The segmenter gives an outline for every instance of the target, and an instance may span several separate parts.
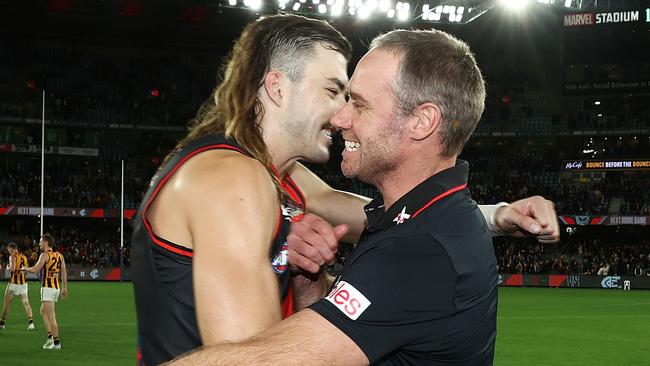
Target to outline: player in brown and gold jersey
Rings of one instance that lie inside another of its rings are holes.
[[[61,349],[59,338],[58,326],[55,313],[55,303],[58,301],[59,293],[64,300],[67,296],[67,272],[64,258],[62,254],[53,250],[55,241],[52,235],[46,234],[41,237],[39,244],[42,252],[37,263],[31,267],[24,268],[25,271],[34,273],[41,271],[42,278],[41,297],[41,307],[40,312],[47,330],[48,330],[48,338],[42,349]]]
[[[28,317],[28,323],[27,330],[33,330],[34,328],[32,310],[28,298],[28,286],[24,272],[20,269],[28,266],[27,257],[19,251],[17,245],[14,243],[10,243],[6,246],[10,256],[7,268],[11,274],[10,280],[5,292],[2,316],[0,319],[0,329],[4,329],[5,325],[14,296],[20,296],[24,308]]]

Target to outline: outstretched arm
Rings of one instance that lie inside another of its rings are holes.
[[[554,203],[540,196],[534,196],[519,200],[510,204],[499,205],[495,208],[493,218],[486,218],[489,223],[491,219],[493,224],[491,228],[492,232],[497,235],[504,235],[516,237],[534,237],[541,243],[554,243],[559,241],[560,237],[560,232],[558,219]]]
[[[49,258],[49,255],[45,253],[41,253],[37,262],[34,266],[28,267],[24,267],[23,270],[27,272],[36,273],[40,271],[43,267]]]

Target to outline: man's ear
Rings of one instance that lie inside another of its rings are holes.
[[[264,79],[263,88],[263,92],[267,94],[268,99],[278,106],[282,105],[283,101],[283,97],[282,82],[285,76],[279,71],[275,70],[271,70],[265,75]]]
[[[433,103],[428,102],[420,105],[412,112],[411,122],[408,126],[408,132],[410,137],[416,141],[420,141],[424,140],[433,134],[440,126],[442,122],[442,112],[439,106]]]

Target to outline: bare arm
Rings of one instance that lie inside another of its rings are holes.
[[[40,271],[47,262],[49,258],[49,255],[45,253],[41,253],[37,262],[34,266],[30,267],[26,267],[22,269],[27,272],[36,273]]]
[[[363,207],[370,202],[370,198],[352,193],[334,189],[303,165],[299,163],[295,163],[288,173],[306,197],[308,211],[316,214],[335,226],[343,224],[347,224],[350,229],[343,240],[347,242],[356,243],[366,225],[366,217]]]
[[[260,335],[242,342],[221,344],[210,347],[205,347],[169,363],[168,365],[183,366],[228,366],[235,365],[260,366],[273,365],[296,366],[355,366],[368,365],[369,361],[367,357],[359,347],[346,335],[328,321],[312,310],[306,309],[292,316]]]
[[[10,272],[14,272],[16,269],[16,260],[14,256],[10,256],[9,259],[9,263],[7,267],[7,268],[9,271]]]
[[[63,299],[66,299],[68,295],[67,276],[67,270],[65,260],[63,255],[61,255],[61,277],[63,285],[61,291],[61,295]]]
[[[184,176],[177,180],[181,186],[185,182],[191,182],[191,188],[179,187],[183,198],[183,219],[187,221],[193,244],[193,279],[197,321],[204,345],[214,344],[218,342],[246,339],[267,329],[281,320],[279,292],[277,282],[270,265],[268,255],[273,234],[278,221],[279,209],[276,191],[268,174],[259,162],[241,155],[201,163],[183,172]]]

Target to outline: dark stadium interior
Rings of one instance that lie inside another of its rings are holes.
[[[217,68],[242,25],[255,17],[249,12],[199,1],[157,1],[155,7],[149,1],[0,1],[0,206],[40,206],[41,90],[45,89],[46,149],[60,146],[88,149],[70,155],[46,154],[45,207],[117,209],[120,204],[120,161],[125,160],[125,207],[134,209],[159,163],[182,135],[199,105],[208,97],[217,79]],[[481,122],[461,156],[471,163],[470,189],[477,203],[495,203],[540,194],[554,201],[559,215],[650,215],[650,176],[647,170],[575,173],[562,170],[562,163],[571,160],[618,159],[650,159],[650,69],[647,24],[619,25],[588,30],[562,28],[556,11],[541,7],[524,22],[494,10],[468,25],[440,25],[471,43],[488,84],[487,107]],[[114,265],[119,246],[118,218],[46,218],[46,225],[70,248],[77,243],[89,243],[71,263]],[[616,226],[602,227],[598,240],[587,235],[579,240],[594,251],[604,251],[595,262],[608,262],[614,255],[623,259],[622,246],[627,245],[650,276],[649,252],[647,227],[630,228],[629,244],[621,240]],[[525,242],[496,239],[495,245],[503,266],[516,272],[567,272],[553,266],[513,265],[520,250],[542,256]],[[344,178],[338,169],[342,144],[338,141],[327,166],[311,166],[332,186],[370,196],[377,194],[373,187]],[[0,243],[30,238],[32,245],[38,234],[38,216],[4,216],[0,232]],[[350,68],[350,72],[371,36],[393,25],[385,22],[369,28],[355,21],[334,22],[353,41],[357,55]],[[542,251],[544,260],[552,262],[575,254],[576,239],[563,232],[566,241],[575,244]],[[575,90],[568,85],[644,81],[646,86]],[[573,271],[587,271],[583,267],[567,266]],[[597,229],[590,227],[579,227],[583,233]]]
[[[326,19],[352,41],[355,53],[348,68],[349,76],[373,37],[395,28],[444,29],[470,44],[487,83],[486,109],[478,126],[459,157],[470,164],[469,190],[477,204],[493,204],[541,194],[555,204],[561,229],[561,243],[540,245],[534,238],[495,237],[493,241],[499,273],[499,331],[495,365],[648,365],[650,262],[650,0],[527,0],[529,9],[519,14],[497,5],[507,0],[406,0],[419,10],[423,4],[448,4],[490,10],[468,23],[425,22],[420,14],[403,23],[384,17],[365,19],[352,15],[333,17],[319,15],[314,4],[331,3],[327,0],[290,0],[303,5],[301,14]],[[195,114],[218,82],[219,69],[243,26],[263,15],[278,12],[278,0],[260,0],[261,9],[255,12],[243,5],[245,0],[0,0],[0,268],[0,279],[7,280],[8,242],[16,242],[32,265],[38,258],[41,223],[41,133],[43,115],[45,120],[44,207],[43,230],[52,234],[65,258],[73,284],[69,303],[60,305],[63,331],[73,353],[49,359],[47,365],[124,364],[135,360],[136,323],[132,288],[130,282],[131,220],[158,166],[185,134]],[[378,194],[374,187],[342,176],[340,169],[344,141],[336,135],[327,165],[306,164],[333,187],[371,197]],[[11,357],[29,358],[20,347],[5,344],[27,345],[26,339],[0,334],[0,362],[14,363]],[[611,14],[638,10],[639,21],[595,23],[597,14]],[[328,270],[338,274],[353,245],[343,242],[336,261]],[[122,161],[124,165],[124,233],[120,228]],[[22,311],[15,303],[10,326],[16,326]],[[29,286],[40,286],[33,275]]]

